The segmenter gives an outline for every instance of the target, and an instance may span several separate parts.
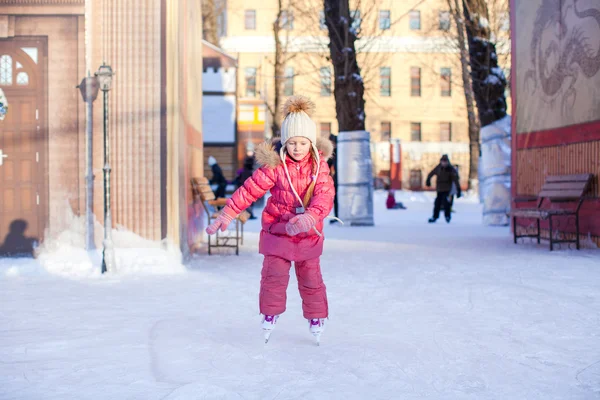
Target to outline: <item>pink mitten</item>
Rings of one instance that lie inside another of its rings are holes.
[[[222,210],[215,221],[210,225],[206,229],[207,234],[211,235],[216,233],[219,228],[224,232],[233,219],[236,217],[235,213],[230,208],[226,206]]]
[[[286,224],[285,228],[288,235],[293,236],[297,235],[301,233],[307,232],[315,226],[316,222],[315,218],[311,215],[307,213],[298,215],[293,218]]]

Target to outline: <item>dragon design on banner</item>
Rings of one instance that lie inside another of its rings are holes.
[[[556,101],[561,101],[561,109],[564,117],[571,119],[573,109],[577,96],[576,82],[583,76],[589,79],[600,73],[600,10],[598,1],[573,0],[543,0],[535,19],[532,39],[530,47],[532,67],[525,75],[525,80],[532,94],[539,95],[546,102],[554,105]],[[540,89],[542,93],[536,93]]]

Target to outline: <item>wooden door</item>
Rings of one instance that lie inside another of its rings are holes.
[[[6,96],[9,106],[8,112],[4,120],[0,122],[0,256],[31,255],[36,244],[41,241],[47,220],[45,209],[47,188],[45,163],[46,155],[46,137],[41,118],[41,100],[43,96],[39,60],[22,50],[23,43],[16,40],[0,41],[0,85]]]
[[[410,171],[410,189],[413,190],[422,190],[423,185],[422,178],[422,171],[420,170],[414,169]]]

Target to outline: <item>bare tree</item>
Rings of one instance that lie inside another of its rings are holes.
[[[202,8],[203,38],[215,46],[219,46],[219,40],[218,29],[217,16],[219,15],[219,11],[217,5],[216,0],[202,0]]]
[[[473,90],[480,121],[482,127],[490,124],[505,117],[507,108],[505,94],[507,83],[503,71],[499,68],[496,47],[492,41],[490,27],[488,6],[484,0],[463,0],[463,9],[469,48],[471,74]]]
[[[469,189],[477,190],[478,172],[478,168],[480,152],[480,129],[475,110],[475,103],[473,90],[471,82],[469,63],[469,57],[465,37],[465,24],[462,15],[459,0],[447,0],[450,12],[455,22],[457,30],[457,37],[460,53],[460,58],[463,86],[466,101],[468,122],[470,156],[469,171]]]
[[[360,75],[362,79],[364,98],[376,104],[379,99],[378,92],[369,89],[379,84],[379,67],[386,66],[391,53],[372,50],[386,31],[379,29],[377,18],[379,9],[391,8],[391,0],[355,0],[351,2],[346,2],[349,16],[347,20],[348,29],[354,36],[354,54],[360,70]],[[322,0],[305,0],[301,2],[295,2],[293,6],[306,30],[299,32],[302,36],[310,38],[311,42],[299,58],[297,62],[303,65],[302,69],[303,73],[309,80],[311,85],[309,89],[318,93],[321,88],[321,81],[318,73],[321,68],[332,62],[329,26],[336,25],[336,21],[331,20],[330,14],[325,12],[322,8],[326,2]],[[403,18],[405,14],[388,24],[390,29]],[[342,42],[346,41],[345,36],[337,40]],[[420,3],[425,0],[413,0]]]
[[[334,94],[336,105],[336,115],[340,131],[365,130],[365,115],[364,84],[356,56],[356,47],[357,33],[354,29],[350,29],[351,25],[350,10],[348,0],[324,0],[325,21],[329,34],[329,47],[330,59],[333,66],[334,84]]]
[[[283,94],[285,79],[285,67],[288,60],[289,29],[293,23],[293,17],[289,9],[284,9],[282,0],[278,0],[277,16],[273,24],[273,30],[275,46],[274,63],[273,61],[274,71],[274,99],[272,107],[267,101],[266,105],[271,115],[271,126],[273,138],[280,136],[280,129],[282,117],[282,110]],[[288,34],[285,40],[285,44],[281,35],[284,29]]]

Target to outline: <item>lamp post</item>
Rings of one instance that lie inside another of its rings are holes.
[[[103,124],[104,130],[104,165],[103,169],[104,175],[104,232],[102,269],[102,273],[115,271],[116,264],[114,252],[114,247],[112,239],[112,226],[110,194],[110,175],[111,171],[110,164],[110,145],[108,131],[108,93],[111,87],[113,74],[112,68],[104,63],[95,74],[99,82],[100,88],[103,92],[104,112]]]
[[[96,76],[92,77],[88,71],[88,77],[84,78],[77,87],[80,91],[83,99],[87,106],[86,137],[86,202],[86,250],[91,250],[95,248],[94,241],[93,193],[93,183],[94,179],[93,170],[93,103],[96,99],[99,91],[99,84]]]

